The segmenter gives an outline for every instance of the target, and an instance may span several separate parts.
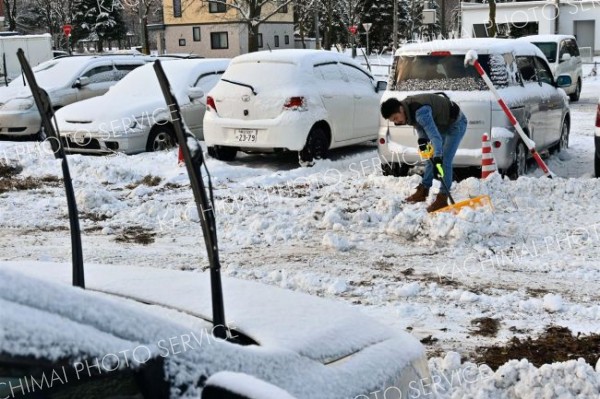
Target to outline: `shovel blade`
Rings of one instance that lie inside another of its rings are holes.
[[[491,210],[494,210],[490,197],[487,195],[481,195],[476,197],[465,200],[452,204],[433,212],[433,213],[444,212],[449,212],[454,214],[458,214],[462,208],[468,207],[474,209],[485,207],[487,207]]]

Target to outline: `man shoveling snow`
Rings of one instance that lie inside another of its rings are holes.
[[[427,208],[428,213],[444,208],[448,205],[449,192],[452,182],[452,165],[455,154],[466,131],[467,120],[457,104],[448,99],[444,94],[429,93],[410,96],[401,101],[391,98],[381,104],[381,113],[383,118],[391,121],[398,125],[411,125],[417,130],[419,149],[422,155],[430,144],[434,147],[431,162],[427,162],[421,184],[416,188],[416,192],[406,198],[407,202],[415,203],[426,201],[434,178],[443,179],[443,184],[436,198]]]

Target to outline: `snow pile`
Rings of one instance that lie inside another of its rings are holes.
[[[344,252],[348,251],[356,246],[351,243],[345,238],[336,234],[330,233],[326,233],[323,238],[322,243],[324,247],[333,249],[337,251]]]
[[[559,363],[547,364],[537,368],[525,359],[520,360],[512,360],[500,367],[495,372],[486,365],[479,365],[469,362],[461,363],[459,354],[455,352],[450,352],[443,358],[433,358],[429,360],[429,365],[432,376],[430,381],[411,382],[412,397],[424,397],[436,393],[438,399],[528,399],[551,398],[597,398],[600,391],[600,374],[582,359]]]

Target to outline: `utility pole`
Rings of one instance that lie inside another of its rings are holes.
[[[321,48],[320,42],[319,23],[318,3],[315,0],[314,5],[315,5],[314,14],[314,25],[315,31],[314,33],[316,42],[315,46],[316,50]]]
[[[400,0],[393,0],[393,54],[394,54],[398,47],[398,1]]]

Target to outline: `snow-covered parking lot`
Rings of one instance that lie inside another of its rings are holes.
[[[218,233],[224,274],[348,302],[369,315],[398,330],[408,330],[425,343],[440,381],[435,390],[445,397],[466,398],[600,398],[600,340],[596,340],[584,353],[587,363],[572,361],[535,368],[530,363],[513,361],[492,374],[466,377],[470,362],[494,366],[505,361],[488,347],[503,346],[506,360],[529,356],[516,344],[544,333],[556,342],[553,351],[546,348],[545,359],[562,360],[563,341],[551,335],[562,325],[575,334],[600,334],[600,181],[593,178],[594,125],[600,78],[585,77],[581,101],[573,104],[570,149],[547,160],[557,179],[545,179],[537,168],[516,181],[503,180],[496,174],[484,182],[471,177],[456,185],[455,198],[460,199],[479,194],[490,194],[495,212],[465,210],[457,216],[447,214],[427,215],[424,205],[406,205],[401,202],[418,183],[418,176],[399,178],[381,176],[374,143],[333,152],[332,159],[320,161],[313,168],[299,168],[295,157],[242,156],[230,164],[208,159],[217,205]],[[177,167],[177,152],[99,157],[75,155],[69,158],[82,224],[85,262],[193,270],[207,269],[208,263],[185,168]],[[2,260],[33,260],[69,262],[71,256],[66,203],[61,182],[60,164],[37,143],[1,141],[0,163],[17,166],[16,170],[4,167],[0,172],[0,244]]]

